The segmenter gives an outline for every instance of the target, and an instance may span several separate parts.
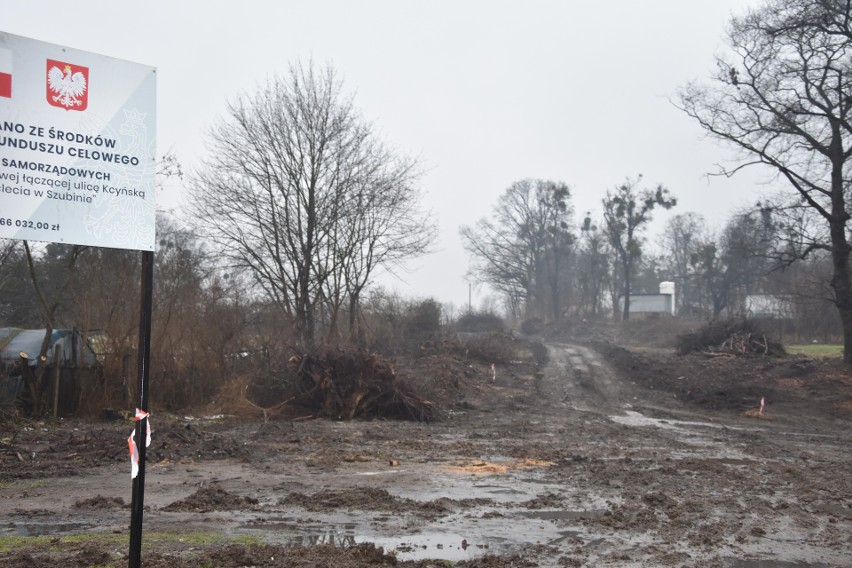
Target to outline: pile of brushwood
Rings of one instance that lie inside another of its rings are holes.
[[[377,355],[361,350],[328,350],[323,352],[296,356],[290,359],[291,365],[295,366],[297,395],[295,400],[301,405],[315,410],[318,416],[336,419],[372,418],[376,417],[423,421],[430,421],[438,416],[433,403],[418,396],[410,386],[398,378],[392,366]]]
[[[712,321],[695,332],[683,334],[677,337],[676,351],[680,356],[692,353],[700,353],[711,356],[723,355],[744,356],[781,356],[787,354],[782,344],[767,337],[766,333],[757,326],[753,321],[746,319],[728,319]]]

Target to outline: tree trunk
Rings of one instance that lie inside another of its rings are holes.
[[[357,314],[358,316],[359,297],[357,293],[350,293],[349,300],[349,340],[350,344],[359,344],[358,329],[357,325],[358,319]]]
[[[45,398],[46,394],[44,390],[44,375],[46,368],[47,355],[50,347],[50,343],[53,333],[53,328],[49,325],[45,331],[45,335],[40,350],[33,378],[33,386],[31,389],[34,394],[33,405],[33,416],[40,416],[44,411]]]
[[[309,272],[307,268],[303,268],[305,274],[299,276],[299,296],[296,308],[296,332],[304,350],[311,351],[314,346],[314,311],[310,296],[310,289]]]
[[[631,277],[630,262],[628,261],[624,263],[624,276],[625,280],[624,285],[624,304],[622,316],[622,321],[628,321],[630,312],[630,299]]]
[[[829,149],[831,160],[831,212],[828,218],[833,270],[831,285],[834,292],[836,306],[841,321],[844,345],[844,362],[848,364],[852,363],[852,280],[850,280],[850,266],[849,262],[850,246],[847,237],[847,223],[850,217],[845,199],[844,164],[845,159],[842,144],[841,128],[838,121],[831,121],[832,137]]]
[[[835,157],[832,173],[832,210],[829,224],[832,252],[833,273],[831,283],[835,298],[835,302],[841,321],[844,344],[844,353],[843,358],[845,363],[852,364],[852,281],[850,277],[850,247],[846,234],[847,229],[846,225],[849,218],[845,202],[842,163],[842,158]],[[831,149],[837,153],[838,144],[833,144]]]
[[[553,275],[549,278],[551,302],[552,302],[552,314],[554,322],[560,322],[562,313],[561,298],[559,286],[559,278],[558,274],[559,268],[559,263],[554,263],[553,271]]]
[[[832,252],[834,273],[831,281],[835,296],[835,303],[838,310],[842,326],[844,346],[844,353],[843,358],[845,363],[852,364],[852,286],[849,273],[849,247],[847,242],[841,247],[835,244]],[[832,227],[832,240],[835,240],[834,233],[839,232],[843,241],[845,241],[844,229]]]

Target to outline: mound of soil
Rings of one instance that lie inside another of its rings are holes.
[[[259,500],[251,497],[234,495],[226,491],[218,484],[214,483],[200,489],[188,497],[163,507],[163,511],[176,512],[180,511],[201,512],[240,510],[250,508],[258,504]]]
[[[447,514],[451,511],[446,505],[448,501],[421,502],[393,496],[385,490],[367,487],[360,487],[346,490],[328,490],[308,496],[303,494],[294,492],[278,502],[282,505],[293,505],[301,507],[309,511],[327,511],[341,509],[352,509],[393,512],[398,514],[403,513],[411,513],[431,517]]]
[[[767,408],[767,417],[787,412],[803,413],[819,416],[848,417],[852,404],[852,370],[839,359],[823,359],[799,357],[723,357],[709,358],[696,352],[685,356],[659,352],[647,353],[627,349],[605,342],[595,342],[594,347],[610,365],[649,391],[656,391],[681,402],[685,402],[701,409],[742,413],[758,409],[763,398]]]
[[[74,505],[76,508],[83,509],[105,509],[124,508],[130,506],[120,497],[113,497],[111,498],[98,495],[93,498],[76,501]]]

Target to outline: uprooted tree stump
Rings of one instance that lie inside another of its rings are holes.
[[[392,418],[421,421],[430,421],[436,417],[436,410],[433,404],[417,395],[410,386],[399,379],[395,374],[392,366],[377,355],[360,350],[330,351],[319,354],[307,354],[291,358],[289,362],[297,368],[297,400],[299,404],[315,410],[319,416],[340,419],[371,418]]]

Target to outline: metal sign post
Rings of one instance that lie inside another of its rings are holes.
[[[148,409],[148,389],[151,335],[154,257],[154,252],[144,251],[142,255],[142,268],[137,377],[137,408],[147,413]],[[141,551],[144,496],[146,444],[148,417],[136,420],[135,438],[139,456],[138,473],[133,480],[132,491],[129,564],[129,568],[139,568],[141,564]]]

